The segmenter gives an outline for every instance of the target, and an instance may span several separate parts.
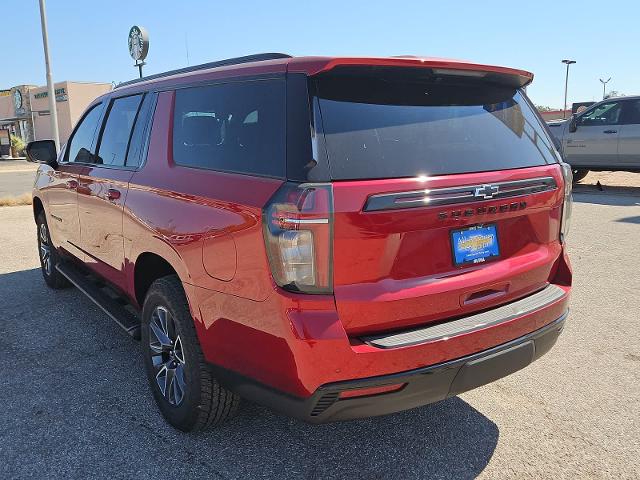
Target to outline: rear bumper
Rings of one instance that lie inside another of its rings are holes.
[[[530,333],[503,344],[468,356],[422,368],[392,374],[326,384],[319,387],[309,398],[298,398],[273,389],[248,378],[223,370],[216,372],[219,379],[223,384],[246,398],[286,414],[311,423],[322,423],[388,414],[436,402],[486,384],[522,369],[545,354],[555,343],[563,329],[568,312],[566,310],[560,317],[543,327]],[[401,389],[388,393],[358,397],[340,398],[340,392],[399,384],[405,384]]]

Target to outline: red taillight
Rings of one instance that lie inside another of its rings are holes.
[[[402,382],[401,384],[397,384],[381,386],[365,388],[350,390],[346,390],[339,393],[339,398],[351,398],[356,397],[376,395],[385,393],[389,393],[401,390],[406,384]]]
[[[285,183],[275,194],[263,211],[264,236],[273,278],[278,285],[288,290],[307,293],[332,293],[332,225],[333,207],[332,188],[330,184],[303,184]]]

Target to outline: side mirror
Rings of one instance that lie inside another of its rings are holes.
[[[574,115],[573,114],[569,121],[569,132],[572,133],[576,131],[578,126],[577,117]]]
[[[29,142],[26,148],[27,161],[38,163],[43,163],[48,165],[55,169],[58,167],[56,146],[54,140],[42,140],[38,141]]]

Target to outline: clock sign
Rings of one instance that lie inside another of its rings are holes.
[[[133,26],[130,30],[128,38],[128,47],[130,55],[137,62],[143,62],[147,55],[149,46],[149,40],[148,33],[145,28],[138,26]]]

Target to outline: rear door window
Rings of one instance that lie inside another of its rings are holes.
[[[103,129],[97,154],[94,163],[113,166],[124,166],[132,130],[142,98],[142,94],[114,99],[111,103]]]
[[[624,123],[627,124],[640,124],[640,100],[631,100],[625,101],[624,110],[625,108]]]
[[[181,89],[175,92],[173,136],[173,158],[176,165],[224,171],[278,177],[285,177],[285,137],[286,117],[284,80],[270,79],[242,82],[238,82]]]
[[[318,78],[315,88],[319,106],[331,178],[335,180],[426,176],[522,168],[557,162],[552,141],[524,95],[514,88],[470,79],[455,80],[439,78],[426,78],[406,79],[399,75],[387,77],[349,75]]]

